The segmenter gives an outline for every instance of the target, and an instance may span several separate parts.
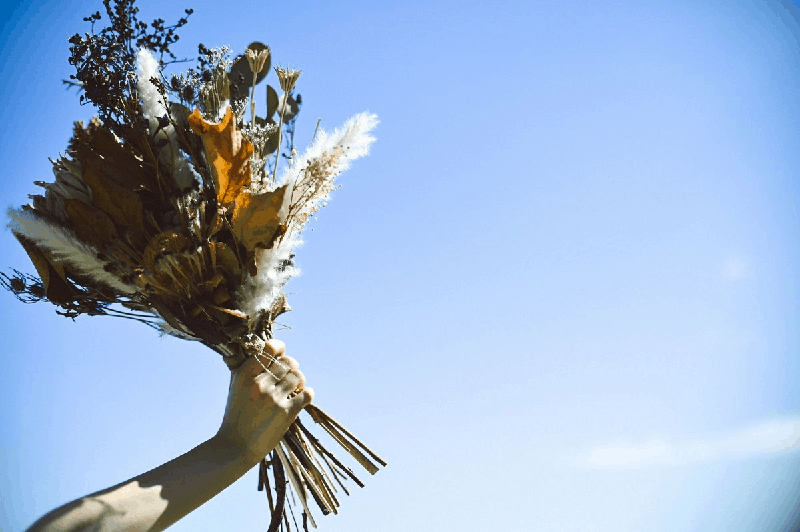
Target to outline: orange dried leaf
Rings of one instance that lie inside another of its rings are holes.
[[[211,167],[218,204],[226,207],[235,201],[243,188],[249,186],[251,178],[250,158],[253,153],[253,145],[245,139],[236,127],[236,122],[232,112],[229,107],[220,123],[211,123],[202,118],[198,108],[188,118],[189,125],[195,133],[201,136]]]
[[[232,221],[233,236],[251,253],[258,247],[271,248],[275,240],[285,232],[286,227],[282,209],[288,187],[285,185],[271,192],[258,194],[241,193],[236,199]]]

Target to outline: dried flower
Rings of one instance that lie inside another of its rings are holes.
[[[302,71],[291,69],[287,69],[280,67],[275,67],[275,70],[278,76],[280,85],[283,91],[287,93],[292,91]]]
[[[255,74],[259,74],[263,69],[266,62],[270,55],[270,49],[267,47],[259,52],[252,48],[248,48],[245,53],[248,62],[251,70]]]

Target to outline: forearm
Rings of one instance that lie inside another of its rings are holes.
[[[50,512],[32,526],[28,532],[73,532],[93,530],[102,531],[111,529],[142,532],[163,530],[212,498],[239,478],[259,461],[245,453],[240,447],[217,435],[184,454],[156,468],[121,484],[88,496]]]
[[[139,482],[140,486],[163,486],[160,497],[167,501],[167,506],[151,530],[158,531],[165,529],[212,498],[232,484],[257,464],[261,457],[250,457],[239,447],[219,436],[214,436],[185,454],[153,470],[141,475]]]
[[[163,530],[200,506],[226,488],[254,466],[275,447],[304,406],[313,400],[313,390],[304,387],[304,377],[291,357],[283,357],[283,343],[272,340],[265,345],[263,354],[270,366],[264,366],[257,356],[251,357],[232,374],[227,406],[220,429],[215,436],[175,459],[125,482],[62,506],[41,518],[30,528],[28,532],[151,532]]]

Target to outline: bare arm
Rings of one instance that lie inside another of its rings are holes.
[[[255,465],[274,448],[302,408],[313,400],[313,390],[303,387],[304,379],[295,360],[284,356],[283,342],[269,341],[260,362],[251,356],[232,376],[227,406],[221,427],[215,435],[188,452],[154,469],[120,484],[67,504],[49,513],[35,523],[28,532],[103,532],[109,530],[132,532],[161,531],[173,524],[229,486]],[[302,391],[293,397],[288,396],[298,389]],[[270,365],[270,359],[278,357],[278,361]]]

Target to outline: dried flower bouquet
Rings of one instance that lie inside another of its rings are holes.
[[[10,210],[11,226],[34,265],[40,278],[18,273],[0,280],[23,301],[50,300],[64,316],[111,315],[138,320],[171,335],[202,342],[220,354],[231,371],[250,356],[259,357],[279,315],[289,310],[282,287],[295,274],[294,253],[304,226],[328,199],[337,175],[369,150],[377,117],[361,113],[330,134],[318,128],[308,149],[300,156],[294,149],[294,125],[302,100],[294,89],[301,72],[275,67],[280,93],[268,84],[264,116],[256,115],[256,88],[270,72],[270,49],[253,42],[242,55],[232,58],[227,48],[209,49],[201,44],[197,68],[166,79],[163,68],[176,60],[170,49],[191,11],[171,27],[159,19],[148,25],[138,20],[134,0],[103,0],[110,25],[95,33],[100,12],[85,18],[93,31],[71,37],[70,62],[77,72],[66,83],[79,88],[81,102],[94,104],[99,114],[86,126],[77,121],[65,155],[53,161],[54,183],[35,182],[46,191],[18,210]],[[337,486],[348,493],[342,480],[349,478],[363,485],[298,419],[272,454],[261,462],[258,488],[267,492],[272,516],[269,531],[296,524],[286,486],[302,504],[302,521],[316,526],[307,503],[312,499],[324,514],[337,513]],[[320,408],[310,404],[305,411],[371,474],[384,462]]]

